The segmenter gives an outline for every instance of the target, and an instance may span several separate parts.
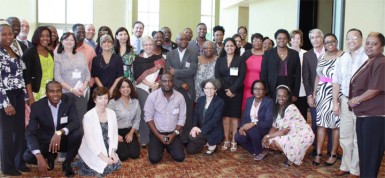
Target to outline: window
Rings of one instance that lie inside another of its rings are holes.
[[[212,30],[215,25],[215,0],[201,0],[201,22],[205,23],[207,27],[207,30],[206,39],[212,40],[213,38],[213,32]]]
[[[58,32],[59,37],[64,33],[62,32],[72,31],[72,25],[78,23],[88,24],[93,23],[93,0],[53,0],[55,1],[49,0],[38,0],[38,26],[45,25],[52,25],[56,27]]]
[[[151,36],[152,31],[158,31],[159,29],[159,8],[160,0],[141,0],[139,1],[138,2],[138,21],[139,21],[143,22],[145,26],[144,31],[144,35],[149,35]]]

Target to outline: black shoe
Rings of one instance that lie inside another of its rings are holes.
[[[3,172],[4,175],[9,176],[20,176],[21,174],[22,173],[17,170],[11,170],[9,171]]]
[[[53,170],[54,168],[55,163],[53,162],[56,160],[52,159],[47,159],[47,162],[48,170]]]
[[[66,162],[63,162],[62,166],[62,170],[65,174],[66,177],[71,177],[75,175],[75,173],[72,168],[71,165]]]
[[[320,162],[317,162],[313,160],[312,164],[315,166],[319,166],[320,164]],[[319,156],[320,157],[323,155],[321,154],[317,154],[315,157]],[[314,157],[314,159],[315,159],[315,158]]]
[[[19,168],[17,169],[21,172],[31,172],[31,170],[27,167],[26,166],[24,167]]]

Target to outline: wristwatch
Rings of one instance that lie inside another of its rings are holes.
[[[60,130],[56,131],[55,130],[55,134],[59,136],[60,136],[64,133]]]
[[[179,135],[180,133],[180,131],[176,130],[174,131],[176,135]]]

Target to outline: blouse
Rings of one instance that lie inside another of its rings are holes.
[[[123,76],[123,62],[120,56],[116,54],[112,54],[111,58],[108,64],[106,64],[104,60],[102,55],[99,55],[94,58],[92,62],[91,76],[94,78],[94,77],[98,77],[104,87],[110,88],[113,84],[116,79]]]
[[[115,99],[111,99],[107,107],[115,111],[117,119],[118,127],[119,129],[130,128],[134,128],[137,130],[139,130],[141,111],[138,100],[133,98],[132,97],[129,101],[129,108],[126,107],[124,101],[120,98],[116,100]]]
[[[123,77],[128,79],[132,82],[134,82],[135,81],[132,69],[132,65],[135,58],[135,53],[134,55],[132,48],[130,51],[125,53],[122,57],[123,65],[123,70],[124,74]]]

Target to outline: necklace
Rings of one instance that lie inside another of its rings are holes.
[[[104,59],[104,55],[102,55],[102,58],[100,62],[100,66],[103,70],[107,68],[108,68],[111,58],[111,57],[110,55],[110,59],[107,60],[107,63]],[[106,64],[106,66],[103,66],[102,62],[104,61]]]

